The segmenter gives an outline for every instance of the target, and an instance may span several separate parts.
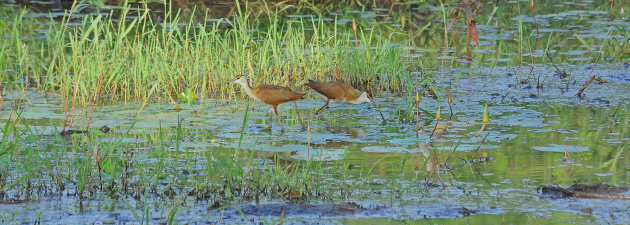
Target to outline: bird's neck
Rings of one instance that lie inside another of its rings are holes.
[[[253,89],[251,88],[247,82],[247,81],[243,82],[239,82],[239,83],[243,88],[247,95],[254,99],[259,100],[260,100],[255,94]]]
[[[363,103],[363,102],[360,98],[356,97],[354,99],[348,100],[349,103],[354,104],[359,104]]]
[[[362,92],[362,94],[355,95],[353,99],[347,99],[347,103],[348,102],[352,104],[359,104],[371,101],[368,99],[366,94],[365,96]]]

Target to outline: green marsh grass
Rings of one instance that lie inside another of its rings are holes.
[[[1,44],[15,47],[3,48],[0,58],[0,69],[16,71],[12,80],[24,80],[19,88],[35,87],[45,91],[51,91],[74,105],[88,105],[96,94],[101,97],[97,101],[120,102],[137,101],[145,104],[149,102],[170,102],[185,90],[189,89],[201,96],[200,103],[206,96],[214,98],[227,98],[234,89],[223,82],[239,74],[248,74],[254,83],[264,83],[294,86],[299,86],[309,79],[327,80],[338,79],[362,85],[369,84],[365,89],[381,89],[400,90],[405,83],[407,68],[411,66],[411,62],[400,60],[401,49],[391,44],[392,36],[401,34],[382,35],[373,29],[359,31],[361,45],[357,48],[348,36],[341,35],[348,28],[317,22],[307,22],[302,19],[291,19],[286,21],[273,11],[268,14],[269,26],[255,27],[259,18],[251,18],[249,9],[238,7],[238,15],[229,22],[229,28],[222,27],[221,22],[198,22],[180,17],[178,13],[164,13],[165,18],[159,22],[150,17],[149,8],[133,10],[128,6],[121,9],[119,23],[113,13],[85,16],[80,21],[68,22],[69,17],[58,21],[52,20],[39,28],[47,30],[42,40],[26,39],[21,37],[34,35],[34,27],[20,25],[32,23],[34,19],[25,17],[26,9],[10,16],[15,20],[2,20],[10,30],[1,33],[11,38],[1,39]]]

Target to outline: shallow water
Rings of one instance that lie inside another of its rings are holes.
[[[318,99],[300,100],[298,106],[304,121],[310,124],[310,133],[301,129],[293,105],[282,106],[281,110],[287,130],[281,134],[275,118],[272,132],[262,130],[268,123],[268,108],[258,103],[252,104],[240,149],[256,151],[255,160],[266,161],[265,152],[291,153],[288,158],[329,162],[326,167],[335,167],[335,161],[351,165],[346,182],[360,182],[360,186],[343,198],[323,181],[321,190],[328,190],[331,199],[310,199],[304,210],[297,210],[283,199],[267,198],[254,202],[243,199],[230,201],[228,205],[239,208],[252,221],[273,221],[279,218],[279,212],[285,211],[285,222],[309,221],[316,218],[331,222],[360,223],[365,218],[394,218],[398,220],[422,220],[458,223],[459,220],[435,220],[435,218],[457,218],[469,215],[462,208],[469,209],[472,216],[463,221],[478,222],[503,218],[515,221],[519,218],[542,222],[580,222],[589,221],[623,223],[628,222],[627,203],[621,200],[565,199],[545,199],[535,189],[542,184],[570,185],[574,183],[605,183],[629,187],[628,132],[630,118],[628,104],[591,102],[587,100],[554,98],[518,98],[519,89],[511,89],[515,96],[502,103],[493,99],[486,89],[468,90],[462,88],[454,96],[453,115],[450,120],[446,101],[422,98],[422,107],[431,112],[442,106],[442,123],[447,124],[447,132],[429,138],[434,123],[424,126],[417,139],[414,130],[417,124],[396,122],[395,112],[406,107],[405,97],[385,95],[375,98],[389,121],[385,126],[372,105],[333,105],[318,116],[312,114],[323,102]],[[98,107],[92,118],[92,127],[108,126],[113,129],[95,142],[128,142],[136,151],[136,160],[149,166],[155,163],[151,152],[160,146],[153,137],[160,128],[171,129],[178,127],[178,117],[184,134],[177,150],[172,144],[169,151],[180,155],[171,156],[180,170],[194,164],[195,176],[205,176],[195,161],[202,160],[205,151],[231,151],[239,146],[240,130],[246,106],[246,102],[205,99],[204,104],[182,105],[185,110],[175,111],[170,104],[147,104],[139,115],[137,104]],[[69,189],[65,195],[47,194],[37,196],[34,201],[1,205],[4,219],[23,217],[23,221],[33,221],[38,212],[41,222],[72,222],[79,218],[89,218],[96,221],[137,222],[124,201],[103,197],[89,198],[80,203]],[[25,105],[22,115],[24,121],[36,135],[51,135],[59,131],[63,120],[63,106],[54,100],[38,98],[39,94],[28,92],[32,105]],[[217,221],[223,213],[223,222],[242,222],[243,217],[234,207],[219,211],[209,209],[208,202],[187,201],[175,221]],[[167,215],[166,206],[153,199],[150,220],[156,222]],[[474,137],[480,127],[484,102],[489,104],[490,122],[480,137]],[[80,129],[87,124],[87,108],[76,111],[73,129]],[[371,168],[377,168],[369,183],[361,183],[360,174]],[[440,157],[439,164],[430,159],[423,170],[417,171],[434,149]],[[0,117],[5,123],[12,113],[3,110]],[[16,199],[15,192],[8,192],[5,201]],[[564,150],[570,151],[571,161],[564,161]],[[469,92],[475,92],[480,101],[471,101]],[[472,82],[477,78],[460,79],[461,84]],[[139,204],[137,199],[129,198],[131,206]],[[421,121],[431,120],[428,115],[422,113]],[[475,164],[466,163],[475,155]],[[350,202],[351,206],[337,206],[344,202]],[[601,97],[614,100],[612,96]]]

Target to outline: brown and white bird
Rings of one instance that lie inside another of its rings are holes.
[[[227,82],[237,83],[242,86],[247,95],[254,99],[262,102],[266,104],[270,107],[270,119],[269,126],[265,129],[271,129],[273,120],[273,114],[275,114],[283,132],[284,128],[280,118],[278,115],[278,111],[277,109],[279,105],[292,101],[302,99],[305,94],[296,93],[287,87],[285,87],[274,85],[260,85],[254,88],[250,87],[248,82],[244,75],[240,75]]]
[[[359,104],[369,102],[371,102],[367,92],[363,92],[359,94],[353,87],[344,83],[338,82],[320,82],[308,79],[309,83],[307,85],[318,93],[326,102],[324,106],[317,110],[315,114],[317,114],[322,110],[326,108],[330,103],[346,103]]]

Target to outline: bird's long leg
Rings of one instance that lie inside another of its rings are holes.
[[[278,114],[277,106],[275,106],[274,105],[273,110],[276,115],[278,121],[281,127],[281,132],[284,132],[284,128],[282,123],[281,120],[280,116]]]
[[[271,107],[269,113],[270,117],[270,121],[268,127],[264,129],[269,130],[273,129],[272,128],[273,116],[273,107]]]
[[[325,104],[326,105],[322,106],[319,110],[317,110],[315,114],[317,115],[320,111],[324,109],[329,105],[330,101],[330,99],[328,99]]]

